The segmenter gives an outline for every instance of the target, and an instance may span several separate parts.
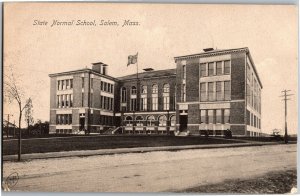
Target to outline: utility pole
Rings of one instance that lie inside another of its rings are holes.
[[[294,95],[292,94],[286,94],[292,90],[282,90],[284,91],[280,91],[284,94],[279,97],[283,97],[285,98],[281,101],[284,101],[285,107],[285,132],[284,139],[286,145],[288,143],[288,139],[287,126],[287,101],[291,99],[288,99],[288,97]]]
[[[4,114],[8,116],[7,127],[7,139],[9,136],[9,124],[10,116],[14,116],[11,114]]]

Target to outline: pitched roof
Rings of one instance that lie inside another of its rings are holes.
[[[145,72],[139,73],[138,74],[139,79],[147,79],[159,77],[170,76],[175,76],[176,74],[176,69],[168,69],[164,70],[158,70]],[[137,74],[132,74],[130,75],[119,77],[116,79],[123,80],[128,80],[135,79],[137,78]]]

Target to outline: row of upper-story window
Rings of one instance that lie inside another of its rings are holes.
[[[254,114],[247,110],[247,118],[248,116],[247,121],[247,125],[255,127],[259,129],[261,128],[261,119]]]
[[[100,84],[101,88],[101,91],[104,91],[109,93],[113,93],[114,91],[114,85],[103,81],[101,81],[101,86]]]
[[[121,90],[121,102],[123,103],[127,101],[127,91],[126,87],[122,87]],[[158,94],[158,86],[157,84],[153,84],[151,87],[151,93],[154,94]],[[163,84],[163,93],[169,93],[170,91],[170,85],[166,83],[167,84]],[[136,86],[132,86],[130,89],[130,94],[132,95],[136,95],[137,93],[137,88]],[[149,88],[145,85],[142,85],[141,88],[141,94],[147,94],[147,88]]]
[[[260,113],[261,111],[261,91],[259,88],[256,93],[254,90],[253,91],[248,83],[246,88],[247,98],[247,104]]]
[[[215,101],[230,100],[231,98],[231,81],[219,81],[215,82],[208,82],[200,83],[200,101]]]
[[[102,81],[100,81],[100,90],[105,92],[112,93],[114,92],[114,85],[110,83]],[[94,87],[94,80],[97,78],[90,78],[90,88],[93,89]],[[83,76],[82,78],[82,88],[84,88],[85,83],[85,79]],[[100,80],[99,78],[98,80]]]
[[[109,97],[104,96],[100,96],[100,108],[103,109],[109,110],[113,110],[114,106],[113,108],[114,104],[114,99]]]
[[[62,95],[57,95],[56,104],[57,102],[57,108],[64,108],[73,107],[73,94],[66,94]]]
[[[200,63],[200,77],[212,76],[221,75],[229,75],[231,72],[231,62],[230,60],[226,60],[224,61],[218,61],[214,62]]]
[[[63,90],[72,89],[73,87],[73,79],[66,79],[64,80],[57,80],[57,90]]]

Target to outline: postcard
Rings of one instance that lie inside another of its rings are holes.
[[[298,75],[298,10],[296,5],[265,5],[128,3],[74,2],[3,2],[3,54],[2,191],[21,192],[112,192],[222,194],[280,194],[297,192]]]

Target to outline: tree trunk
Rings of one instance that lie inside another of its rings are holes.
[[[21,141],[22,135],[21,126],[22,112],[20,108],[19,119],[19,131],[18,146],[18,161],[21,161]]]

